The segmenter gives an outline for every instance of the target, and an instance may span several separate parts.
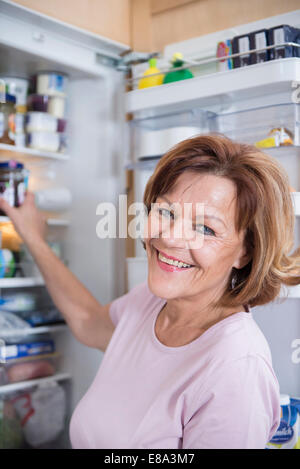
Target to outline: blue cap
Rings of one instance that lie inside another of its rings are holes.
[[[16,97],[13,95],[6,93],[5,96],[5,102],[11,102],[15,104],[16,102]]]
[[[23,164],[18,162],[14,160],[8,160],[10,161],[0,162],[0,169],[23,169],[24,167],[24,165]]]

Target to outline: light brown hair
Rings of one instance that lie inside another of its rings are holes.
[[[218,301],[216,305],[229,307],[247,304],[253,307],[271,302],[279,295],[282,285],[300,285],[300,248],[291,254],[294,242],[294,211],[290,191],[288,175],[277,161],[254,146],[235,142],[218,134],[214,135],[197,136],[179,143],[162,157],[147,184],[144,194],[144,202],[149,212],[157,197],[165,194],[172,188],[180,175],[187,170],[199,173],[208,173],[230,179],[236,186],[236,218],[235,222],[237,233],[245,228],[245,243],[251,258],[248,264],[241,269],[233,269],[232,275],[236,277],[235,288],[231,286],[231,278],[223,295]]]

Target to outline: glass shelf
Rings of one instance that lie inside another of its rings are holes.
[[[149,157],[142,159],[140,159],[136,162],[129,163],[125,165],[125,169],[130,170],[134,170],[149,171],[154,170],[159,160],[160,160],[163,155],[156,155],[158,156]]]
[[[48,377],[35,379],[19,382],[4,385],[0,386],[0,394],[4,394],[22,390],[30,388],[37,385],[46,384],[52,382],[56,382],[66,380],[70,380],[71,378],[71,374],[69,373],[58,373],[56,374]]]
[[[36,160],[37,158],[42,159],[47,159],[65,161],[69,160],[69,155],[62,153],[54,152],[50,152],[24,147],[20,147],[8,144],[0,143],[0,155],[1,159],[6,158],[14,158],[23,160]]]
[[[170,113],[154,117],[150,117],[138,119],[134,119],[128,122],[131,127],[136,127],[140,129],[149,130],[161,130],[168,129],[176,127],[195,127],[206,131],[213,130],[210,125],[214,125],[214,119],[216,115],[215,113],[198,108],[197,108],[186,111]]]

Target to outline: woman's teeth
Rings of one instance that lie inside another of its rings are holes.
[[[159,251],[158,256],[159,260],[170,265],[173,265],[180,268],[189,268],[194,266],[181,262],[183,261],[179,261],[164,257]]]

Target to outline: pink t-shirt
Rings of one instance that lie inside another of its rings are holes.
[[[133,449],[150,448],[163,449],[234,448],[264,448],[278,427],[280,419],[279,386],[272,367],[270,351],[265,338],[253,318],[251,311],[235,313],[211,327],[191,343],[178,347],[170,347],[161,343],[155,335],[154,326],[158,314],[165,303],[164,299],[156,297],[149,289],[146,282],[135,287],[128,293],[112,302],[109,315],[116,327],[93,383],[76,408],[71,420],[70,435],[73,448],[103,448],[107,449],[128,448]]]

